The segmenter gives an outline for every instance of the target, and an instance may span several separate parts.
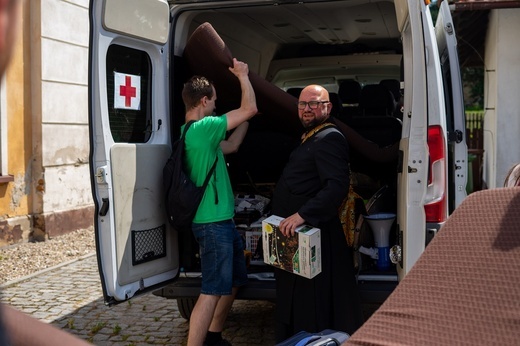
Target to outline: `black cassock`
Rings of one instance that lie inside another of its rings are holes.
[[[279,269],[275,269],[277,294],[276,309],[276,337],[278,342],[282,341],[302,330],[309,332],[318,332],[328,328],[352,334],[363,322],[360,300],[355,280],[352,249],[348,247],[338,216],[338,209],[343,199],[347,196],[349,183],[348,146],[344,136],[334,129],[327,128],[322,130],[296,148],[292,153],[279,181],[276,186],[273,198],[272,214],[287,217],[297,212],[305,219],[306,223],[321,229],[321,240],[322,272],[311,280]]]

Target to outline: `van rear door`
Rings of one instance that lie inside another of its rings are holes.
[[[444,91],[446,111],[446,122],[448,134],[448,165],[449,212],[451,213],[462,201],[466,197],[467,167],[467,149],[465,133],[465,117],[463,97],[463,93],[457,49],[457,42],[452,17],[449,8],[448,2],[442,2],[439,11],[435,26],[436,37],[438,47],[443,78]]]
[[[90,7],[89,96],[90,154],[90,172],[95,208],[95,231],[98,262],[105,303],[113,304],[154,289],[178,277],[179,267],[177,236],[168,224],[163,203],[162,184],[162,169],[171,152],[171,144],[169,127],[168,38],[170,29],[169,16],[169,6],[167,0],[91,0]]]
[[[399,0],[395,2],[399,26],[402,33],[404,54],[405,95],[404,100],[403,138],[400,145],[403,156],[403,164],[402,171],[399,175],[399,201],[398,222],[400,229],[399,243],[402,244],[402,257],[398,270],[400,280],[411,269],[424,250],[426,244],[441,227],[455,207],[465,198],[466,166],[466,147],[464,135],[464,118],[461,81],[452,22],[447,3],[443,3],[438,17],[436,30],[428,7],[423,2]],[[412,58],[411,64],[405,60]],[[416,13],[421,15],[420,22]]]
[[[402,162],[398,176],[398,215],[397,219],[399,230],[398,240],[402,250],[401,259],[397,254],[395,259],[400,259],[397,266],[399,281],[403,279],[423,252],[425,245],[425,192],[427,188],[428,160],[427,132],[429,107],[428,96],[429,86],[428,69],[426,55],[429,51],[426,47],[426,38],[429,27],[424,25],[424,18],[420,18],[426,11],[424,3],[413,0],[395,0],[395,5],[399,29],[401,33],[403,45],[403,79],[401,88],[404,89],[404,96],[403,131],[400,143],[400,151],[402,155]]]

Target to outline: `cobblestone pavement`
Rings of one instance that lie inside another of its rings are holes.
[[[1,288],[2,301],[36,318],[56,326],[96,345],[186,345],[188,330],[188,322],[181,317],[178,311],[176,301],[156,296],[150,293],[137,297],[127,302],[111,307],[104,305],[96,258],[94,254],[73,262],[44,271],[17,282],[7,284]],[[236,300],[229,316],[223,336],[235,346],[248,345],[274,345],[274,304],[264,301],[252,301]]]

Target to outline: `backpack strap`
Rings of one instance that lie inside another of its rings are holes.
[[[218,160],[218,156],[216,156],[215,160],[211,168],[208,173],[202,186],[203,190],[205,190],[214,171]],[[191,120],[185,125],[181,138],[184,142],[186,134],[190,126],[195,122],[197,122],[195,120]],[[218,191],[215,191],[215,204],[218,204]]]
[[[218,161],[218,157],[216,157],[214,162],[204,182],[203,187],[204,189],[208,185],[210,178],[216,167],[217,161]],[[216,203],[218,203],[218,195],[216,198]]]
[[[313,129],[306,133],[302,139],[302,144],[309,139],[315,136],[319,133],[323,135],[327,134],[331,132],[337,132],[343,135],[338,129],[337,129],[335,124],[328,122],[326,122],[319,125]]]
[[[186,124],[184,128],[183,132],[181,136],[181,139],[183,139],[183,141],[189,128],[194,122],[197,122],[194,120],[192,120],[187,123]]]

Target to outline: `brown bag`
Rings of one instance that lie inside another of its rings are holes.
[[[349,189],[348,195],[343,201],[341,205],[338,210],[340,219],[342,226],[347,242],[350,247],[355,247],[355,240],[356,226],[358,219],[361,214],[366,214],[363,198],[358,194],[354,190],[352,184],[350,184]]]

